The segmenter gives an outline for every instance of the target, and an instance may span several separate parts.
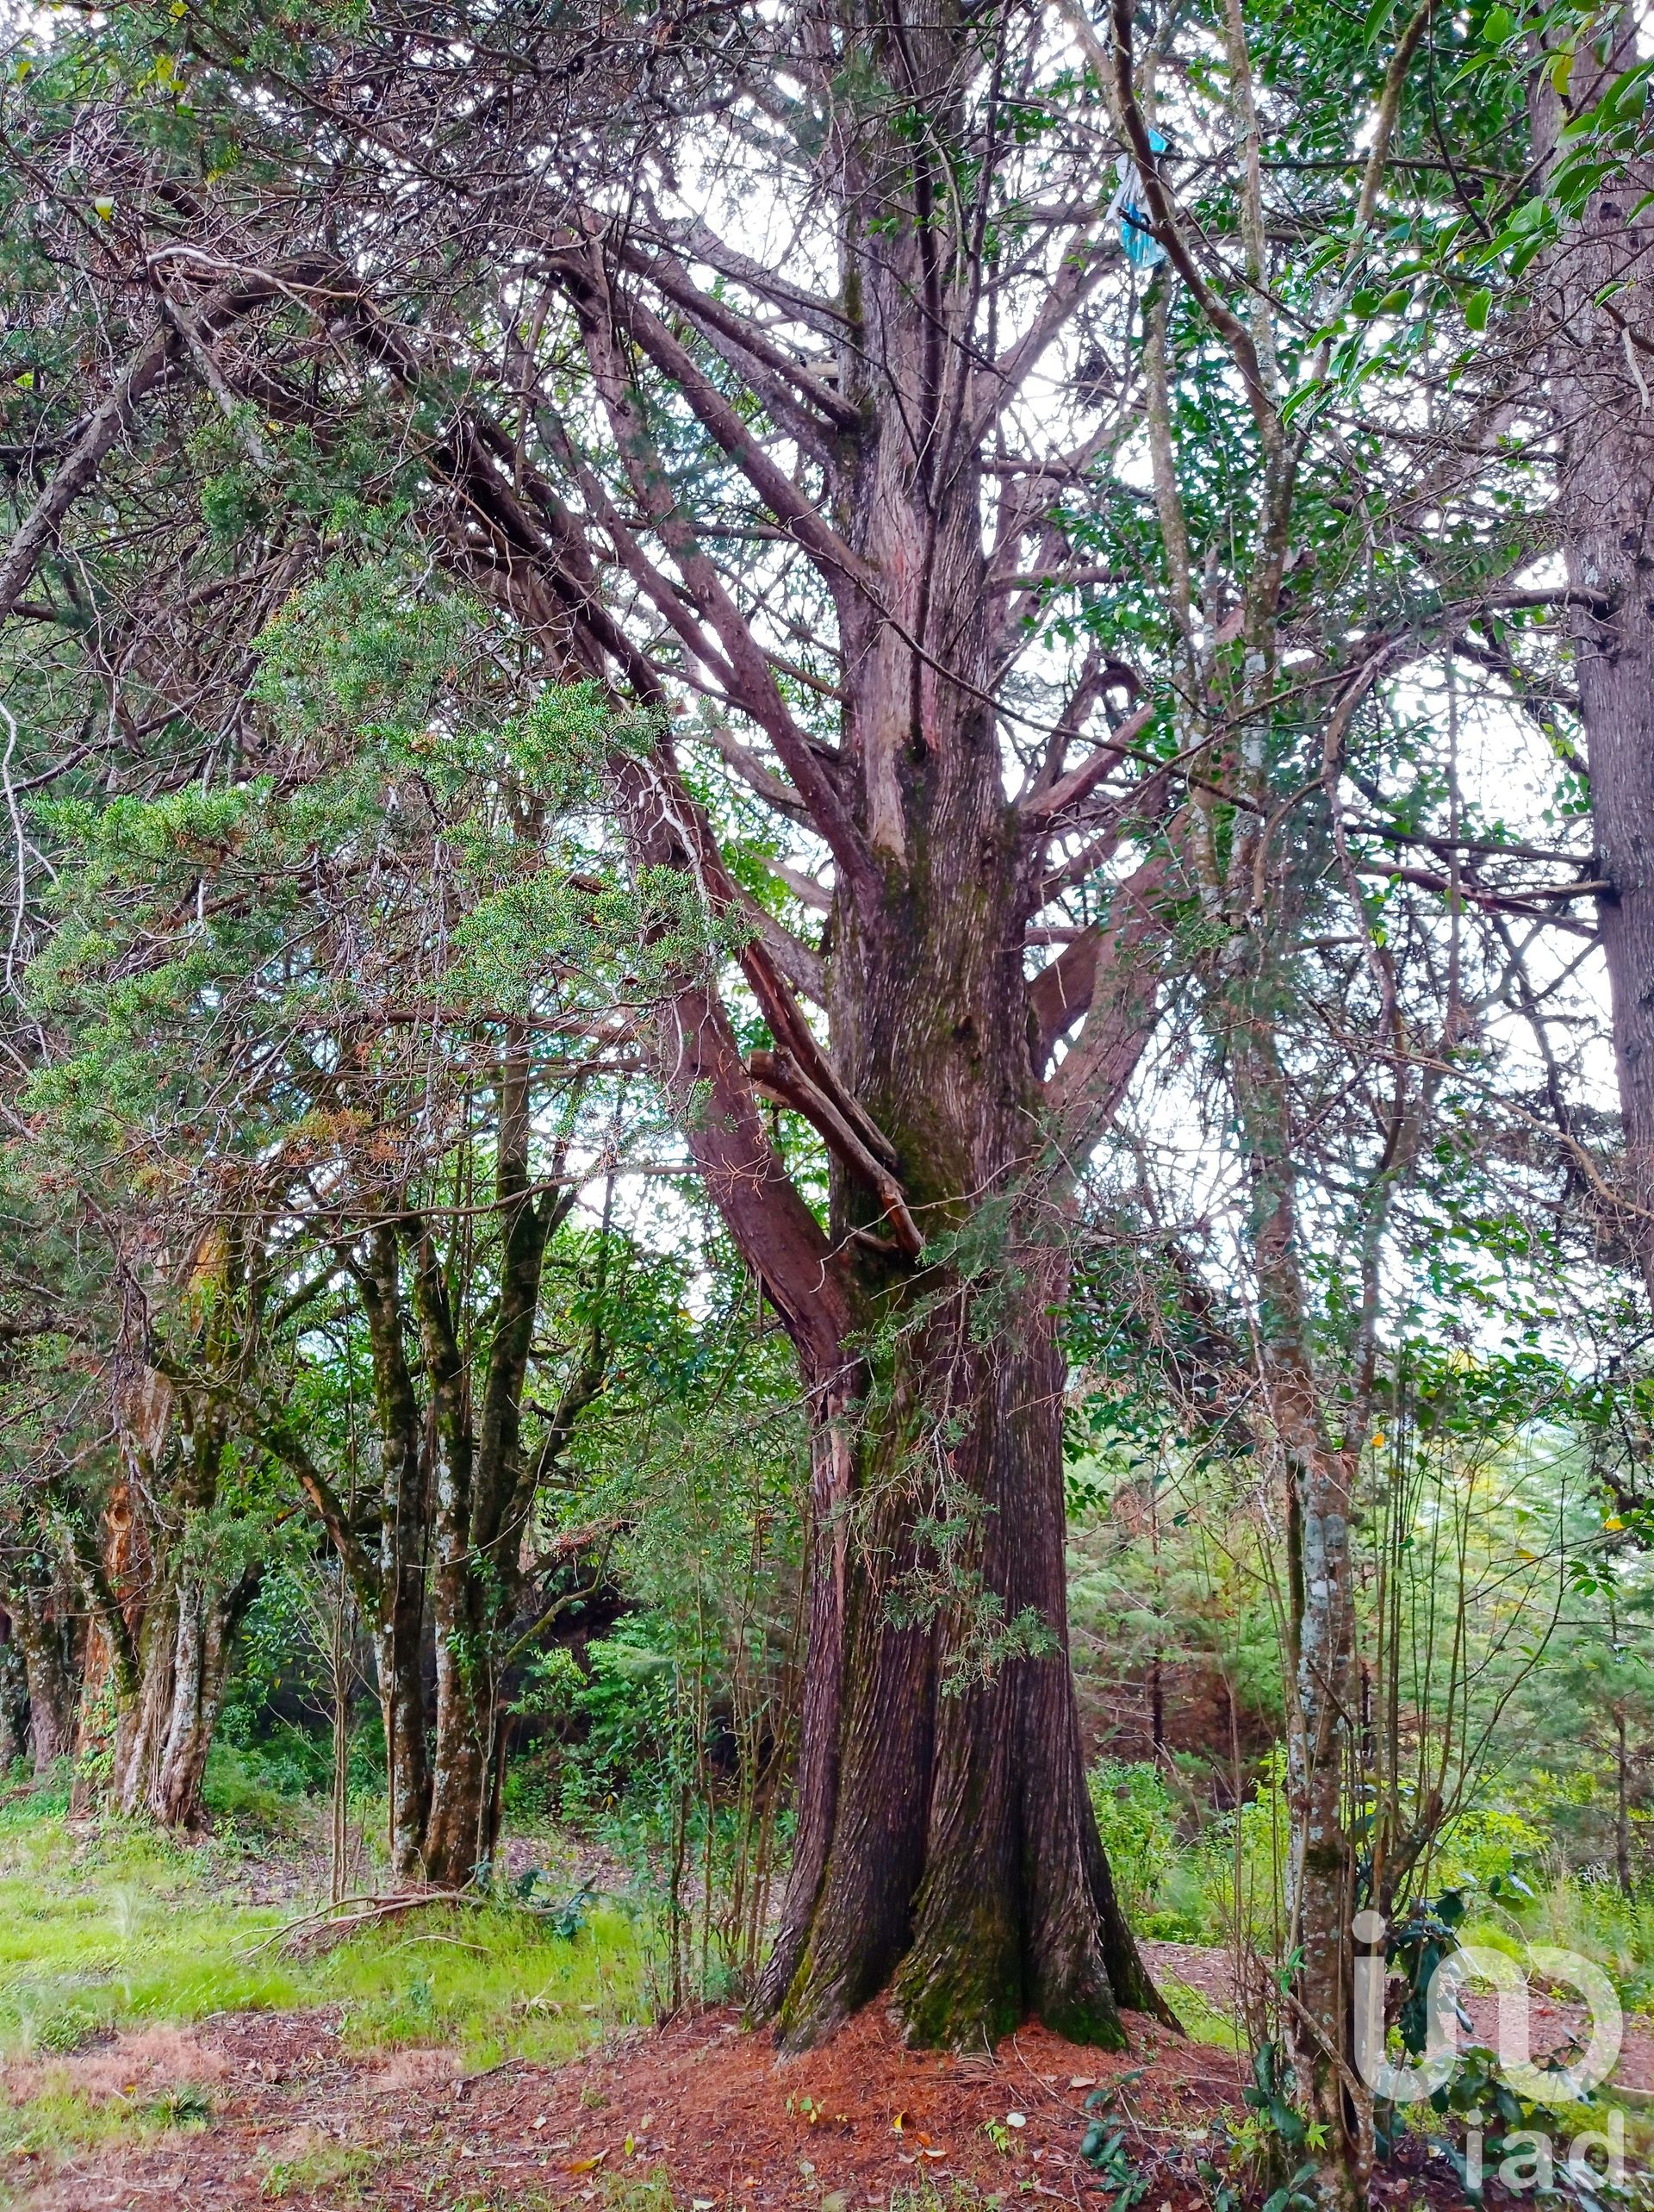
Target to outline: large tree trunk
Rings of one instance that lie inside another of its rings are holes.
[[[493,1846],[493,1756],[498,1721],[494,1673],[486,1646],[468,1648],[457,1621],[449,1621],[449,1633],[438,1633],[438,1723],[431,1807],[424,1851],[426,1878],[438,1885],[460,1887],[470,1882],[491,1856]]]
[[[237,1633],[259,1588],[264,1569],[256,1562],[230,1573],[215,1555],[209,1517],[219,1505],[231,1417],[222,1405],[175,1389],[160,1397],[146,1433],[128,1436],[141,1480],[133,1489],[146,1496],[156,1516],[138,1542],[130,1530],[122,1542],[128,1572],[106,1585],[106,1632],[119,1634],[107,1604],[121,1603],[126,1643],[112,1677],[118,1704],[111,1780],[114,1800],[128,1817],[145,1813],[169,1827],[196,1833],[208,1825],[202,1791],[208,1754],[227,1685]],[[147,1580],[127,1594],[119,1587],[140,1560]]]
[[[1052,1316],[1066,1287],[1060,1243],[1041,1233],[1038,1122],[1022,961],[1000,919],[1017,900],[1017,861],[986,716],[937,748],[954,770],[940,791],[908,788],[898,804],[922,823],[923,873],[896,881],[881,926],[861,931],[836,963],[838,1020],[853,1087],[896,1146],[916,1216],[956,1250],[919,1273],[855,1240],[848,1269],[868,1329],[864,1380],[853,1399],[829,1394],[818,1445],[815,1558],[796,1863],[779,1938],[758,1997],[794,2045],[817,2039],[891,1980],[911,2034],[931,2043],[998,2039],[1031,2011],[1075,2041],[1122,2042],[1119,2006],[1157,2007],[1113,1893],[1086,1792],[1067,1646],[1062,1479],[1063,1367]],[[836,1207],[843,1236],[878,1218],[856,1187],[841,1181]]]
[[[167,1826],[190,1832],[205,1827],[207,1817],[202,1796],[207,1762],[227,1684],[237,1631],[257,1593],[263,1572],[252,1567],[228,1588],[221,1589],[192,1580],[179,1586],[171,1611],[171,1697],[155,1747],[154,1763],[144,1804],[150,1815]]]
[[[258,1592],[263,1569],[253,1565],[228,1586],[187,1572],[151,1596],[141,1625],[137,1697],[125,1706],[117,1730],[113,1780],[115,1802],[128,1817],[146,1813],[165,1826],[191,1834],[208,1825],[202,1791],[208,1754],[227,1686],[236,1635]]]
[[[1548,308],[1557,327],[1550,347],[1549,379],[1561,437],[1559,495],[1581,713],[1586,736],[1598,876],[1612,886],[1598,900],[1599,934],[1610,988],[1616,1069],[1623,1118],[1634,1249],[1654,1301],[1654,409],[1647,389],[1654,376],[1654,209],[1638,205],[1654,185],[1654,165],[1645,161],[1596,194],[1550,260]],[[1541,78],[1535,116],[1536,150],[1543,159],[1553,152],[1563,109],[1547,73]],[[1603,79],[1637,60],[1635,11],[1622,10]],[[1570,86],[1578,109],[1597,96],[1583,78],[1588,53],[1582,49]]]
[[[28,1692],[29,1741],[35,1776],[43,1778],[59,1760],[71,1755],[74,1742],[75,1678],[61,1640],[50,1626],[43,1635],[24,1639],[24,1665]]]
[[[984,1306],[998,1309],[1004,1280],[943,1291],[938,1308],[878,1362],[879,1408],[849,1451],[835,1435],[825,1448],[848,1475],[848,1493],[818,1523],[810,1707],[795,1874],[759,2003],[775,2005],[790,2042],[811,2041],[892,1980],[910,2032],[925,2042],[998,2040],[1031,2011],[1077,2041],[1123,2041],[1118,2005],[1156,2006],[1116,1902],[1085,1791],[1066,1637],[1060,1449],[1062,1372],[1048,1312],[1054,1271],[1036,1256],[988,1342],[980,1340]]]

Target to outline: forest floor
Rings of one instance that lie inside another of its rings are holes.
[[[1147,2212],[1194,2212],[1211,2201],[1197,2170],[1243,2116],[1226,1954],[1181,1943],[1147,1946],[1153,1967],[1192,2032],[1185,2038],[1135,2020],[1129,2053],[1104,2055],[1028,2028],[990,2053],[948,2057],[906,2050],[881,2007],[869,2007],[824,2049],[787,2060],[727,2009],[699,2010],[658,2029],[635,2024],[647,2001],[635,1934],[621,1915],[590,1922],[575,1941],[550,1942],[519,1911],[374,1931],[318,1958],[287,1961],[268,1939],[299,1910],[283,1878],[249,1862],[238,1872],[130,1837],[46,1829],[0,1854],[0,2031],[14,2021],[0,2074],[0,2202],[19,2212],[246,2212],[277,2203],[310,2212],[948,2212],[1057,2198],[1086,2212],[1128,2202]],[[1420,2145],[1377,2192],[1386,2206],[1455,2203],[1448,2170]],[[1098,2175],[1079,2154],[1098,2095],[1122,2140],[1113,2178]],[[1654,2032],[1632,2016],[1620,2078],[1633,2089],[1654,2085]],[[1578,2009],[1557,2006],[1536,2020],[1564,2041]]]
[[[729,2010],[701,2010],[661,2029],[632,2028],[559,2065],[510,2060],[470,2073],[453,2047],[356,2055],[342,2044],[338,2009],[222,2015],[190,2028],[128,2032],[96,2048],[9,2072],[13,2095],[72,2084],[80,2100],[176,2115],[165,2132],[138,2140],[115,2136],[62,2152],[10,2177],[16,2212],[127,2212],[169,2203],[184,2212],[248,2212],[279,2201],[298,2212],[964,2212],[1030,2199],[1059,2201],[1088,2212],[1114,2203],[1125,2175],[1147,2212],[1194,2212],[1211,2201],[1197,2169],[1240,2110],[1240,2063],[1233,2053],[1135,2020],[1130,2052],[1101,2055],[1030,2027],[977,2058],[908,2051],[880,2008],[868,2008],[826,2048],[781,2063],[768,2035],[746,2033]],[[1383,2205],[1449,2207],[1458,2199],[1446,2167],[1425,2162],[1423,2147],[1375,2190]],[[1106,2182],[1079,2158],[1090,2094],[1109,2089],[1108,2122],[1124,2129],[1124,2166]]]
[[[989,2057],[962,2059],[908,2052],[879,2009],[869,2008],[824,2050],[780,2065],[768,2035],[745,2033],[730,2011],[697,2012],[663,2029],[635,2028],[560,2066],[513,2061],[469,2076],[449,2048],[354,2057],[340,2047],[338,2017],[327,2011],[229,2016],[180,2029],[123,2034],[105,2048],[51,2061],[28,2086],[40,2092],[47,2072],[80,2090],[156,2109],[166,2097],[200,2117],[144,2142],[108,2140],[61,2155],[12,2202],[29,2212],[129,2212],[167,2200],[192,2212],[245,2212],[277,2199],[295,2208],[482,2208],[501,2212],[569,2203],[630,2212],[782,2208],[805,2212],[861,2212],[867,2207],[972,2205],[1012,2196],[1095,2202],[1098,2179],[1077,2158],[1092,2089],[1118,2084],[1114,2109],[1155,2178],[1153,2205],[1203,2203],[1192,2165],[1216,2116],[1239,2102],[1234,2055],[1145,2026],[1129,2055],[1097,2054],[1029,2027]]]

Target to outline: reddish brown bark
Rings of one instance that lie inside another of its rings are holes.
[[[1628,1169],[1632,1238],[1651,1298],[1654,1299],[1654,412],[1648,396],[1654,360],[1654,209],[1643,203],[1654,183],[1654,165],[1643,159],[1595,194],[1549,261],[1549,308],[1555,327],[1549,350],[1549,379],[1560,439],[1558,486],[1581,715],[1584,728],[1597,852],[1594,874],[1613,887],[1598,900],[1598,928],[1611,994],[1614,1051]],[[1637,59],[1637,11],[1625,9],[1595,81],[1598,89]],[[1543,158],[1553,149],[1564,111],[1547,75],[1540,79],[1534,118],[1537,148]],[[1576,110],[1597,97],[1580,67],[1571,84]]]

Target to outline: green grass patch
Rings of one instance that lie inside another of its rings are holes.
[[[1234,2051],[1242,2048],[1242,2041],[1234,2019],[1219,2009],[1200,1991],[1174,1978],[1158,1973],[1155,1983],[1192,2041]]]
[[[646,2002],[647,1922],[615,1904],[600,1904],[574,1938],[557,1936],[541,1916],[506,1905],[425,1909],[297,1960],[269,1941],[297,1910],[248,1902],[238,1864],[205,1848],[178,1847],[144,1828],[108,1822],[82,1834],[37,1812],[33,1823],[0,1828],[0,2059],[65,2055],[121,2028],[187,2024],[219,2011],[341,2006],[345,2043],[357,2052],[412,2044],[453,2044],[469,2066],[488,2065],[507,2054],[557,2059],[639,2016]]]
[[[0,2056],[13,2059],[72,2051],[114,2028],[143,2023],[184,2024],[223,2008],[267,2009],[306,2002],[303,1978],[273,1953],[249,1955],[251,1947],[281,1923],[276,1910],[249,1905],[233,1891],[221,1860],[172,1845],[148,1830],[109,1823],[86,1835],[72,1835],[59,1817],[0,1832]]]
[[[75,2084],[66,2065],[47,2066],[40,2071],[33,2094],[10,2103],[0,2100],[0,2207],[28,2193],[49,2167],[65,2156],[115,2145],[139,2145],[173,2132],[195,2132],[210,2122],[211,2097],[189,2083],[159,2094],[94,2096]]]
[[[307,1977],[315,2001],[344,2005],[343,2041],[356,2050],[425,2044],[457,2045],[469,2066],[488,2066],[507,2056],[549,2060],[563,2058],[641,2016],[645,2004],[646,1949],[637,1916],[613,1906],[601,1905],[573,1938],[557,1937],[537,1916],[507,1908],[421,1910],[395,1927],[355,1938],[320,1960]]]
[[[268,2161],[264,2165],[260,2194],[272,2201],[316,2195],[326,2190],[336,2202],[349,2203],[359,2199],[364,2183],[380,2162],[379,2154],[365,2148],[318,2137],[314,2142]]]

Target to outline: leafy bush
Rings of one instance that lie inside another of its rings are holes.
[[[561,1762],[561,1797],[564,1816],[578,1820],[612,1810],[640,1790],[650,1796],[670,1749],[674,1720],[673,1660],[650,1637],[648,1617],[634,1617],[620,1622],[612,1636],[588,1646],[587,1671],[560,1647],[544,1654],[531,1671],[515,1707],[557,1724],[568,1738]]]
[[[1531,1879],[1543,1861],[1548,1843],[1545,1834],[1523,1816],[1500,1807],[1487,1805],[1471,1808],[1456,1816],[1445,1828],[1432,1858],[1431,1881],[1439,1887],[1453,1888],[1507,1881],[1512,1877]]]
[[[1178,1803],[1160,1768],[1154,1764],[1105,1759],[1096,1763],[1087,1776],[1091,1801],[1121,1904],[1134,1925],[1147,1929],[1163,1882],[1178,1856]]]

